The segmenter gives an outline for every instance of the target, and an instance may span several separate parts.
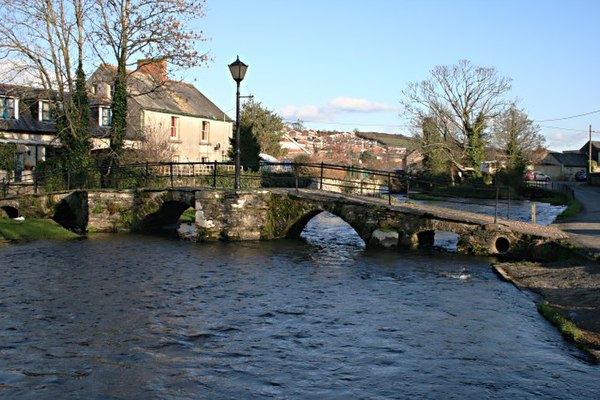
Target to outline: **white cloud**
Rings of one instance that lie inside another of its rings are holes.
[[[327,109],[318,107],[313,105],[306,105],[304,106],[286,106],[281,110],[281,114],[284,119],[290,120],[294,120],[299,119],[305,121],[324,121],[330,119],[332,115]]]
[[[355,98],[347,97],[338,97],[329,102],[328,106],[333,109],[345,112],[371,113],[375,112],[390,111],[396,110],[392,106],[384,103],[374,103],[366,99]]]
[[[390,112],[388,111],[398,112],[398,109],[388,104],[382,103],[374,103],[366,99],[346,97],[336,97],[325,105],[321,106],[312,105],[296,106],[290,105],[285,107],[280,111],[284,119],[292,120],[299,119],[305,121],[325,121],[330,120],[340,113],[363,113]]]

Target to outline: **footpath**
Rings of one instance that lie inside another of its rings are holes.
[[[567,317],[573,321],[584,333],[582,341],[596,361],[600,361],[600,260],[600,211],[600,187],[572,183],[572,187],[576,198],[583,206],[583,211],[576,216],[567,220],[563,220],[552,225],[566,233],[569,237],[568,241],[580,249],[588,256],[589,260],[569,261],[559,261],[544,263],[526,263],[522,264],[504,263],[495,266],[500,273],[520,287],[528,289],[540,295],[545,301],[561,309]]]

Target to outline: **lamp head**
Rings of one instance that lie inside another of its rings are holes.
[[[238,83],[239,83],[244,79],[248,66],[239,60],[239,55],[236,60],[228,66],[230,70],[232,76],[234,80]]]

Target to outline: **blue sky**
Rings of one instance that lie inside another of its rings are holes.
[[[587,141],[589,124],[599,133],[593,133],[594,140],[600,140],[600,111],[582,117],[561,119],[600,110],[600,36],[599,32],[600,0],[374,0],[368,1],[340,0],[206,0],[206,16],[199,22],[207,40],[200,49],[208,52],[212,61],[205,67],[186,71],[181,78],[194,84],[223,110],[234,117],[235,85],[226,66],[238,56],[250,67],[241,87],[242,95],[255,95],[255,100],[289,120],[302,119],[307,127],[318,129],[374,131],[409,134],[406,120],[399,115],[402,92],[408,82],[427,80],[436,65],[452,65],[465,58],[476,65],[496,68],[499,75],[512,78],[512,89],[508,96],[519,100],[519,104],[541,127],[549,148],[555,150],[579,148]]]

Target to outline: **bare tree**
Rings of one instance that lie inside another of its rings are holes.
[[[140,139],[134,142],[137,144],[131,149],[123,153],[121,161],[126,164],[133,163],[156,162],[171,162],[175,153],[167,135],[164,135],[164,130],[162,130],[160,126],[153,126],[151,127],[145,127],[143,132],[139,135]]]
[[[403,92],[404,98],[402,102],[406,113],[412,120],[415,127],[420,130],[426,117],[435,123],[444,140],[439,143],[451,147],[457,146],[461,153],[452,155],[456,164],[464,163],[478,171],[485,154],[485,146],[491,121],[507,107],[508,103],[503,97],[510,88],[510,79],[498,76],[495,68],[478,67],[465,60],[460,60],[456,66],[437,66],[431,72],[431,78],[425,81],[409,83]]]
[[[198,42],[202,41],[202,32],[193,28],[193,22],[203,17],[203,3],[191,0],[96,0],[94,9],[96,17],[93,31],[97,52],[105,61],[108,57],[115,62],[117,67],[114,89],[112,108],[111,149],[115,158],[120,156],[127,127],[127,77],[129,73],[145,65],[138,65],[132,61],[134,57],[146,59],[148,64],[158,61],[168,61],[170,66],[188,68],[199,65],[206,61],[206,54],[201,55],[197,49]],[[157,87],[165,82],[158,76],[155,83]]]
[[[535,152],[544,145],[545,139],[539,132],[541,128],[530,120],[524,110],[518,109],[513,105],[494,120],[492,128],[493,134],[492,139],[492,143],[495,147],[504,152],[508,170],[522,169],[526,163],[530,161]]]
[[[89,8],[90,0],[4,0],[4,6],[0,11],[0,17],[3,21],[3,28],[0,32],[0,58],[8,68],[4,70],[4,77],[20,78],[19,83],[43,88],[47,90],[46,97],[54,101],[56,107],[58,134],[67,151],[89,151],[88,141],[89,137],[89,109],[83,83],[85,76],[83,72],[83,61],[84,55],[86,12]]]

